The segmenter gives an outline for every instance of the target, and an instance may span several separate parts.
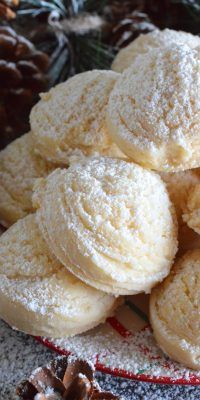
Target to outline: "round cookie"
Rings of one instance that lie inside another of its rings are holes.
[[[150,299],[150,318],[153,329],[154,335],[159,345],[165,353],[175,360],[182,363],[188,367],[198,370],[200,370],[200,249],[188,252],[176,263],[169,276],[159,285],[153,289]]]
[[[67,170],[56,170],[46,179],[39,180],[32,200],[37,210],[37,219],[39,227],[50,248],[59,260],[75,275],[92,286],[112,294],[133,294],[145,291],[149,292],[153,286],[168,274],[177,249],[177,230],[174,210],[164,184],[158,175],[139,166],[122,160],[103,157],[98,159],[90,159],[86,162],[72,166]]]
[[[189,227],[183,220],[183,215],[187,208],[188,197],[190,193],[196,184],[200,182],[200,171],[198,168],[190,170],[174,173],[167,173],[163,172],[159,174],[165,183],[170,196],[170,198],[173,203],[174,204],[179,225],[178,228],[178,257],[184,254],[186,251],[198,248],[200,248],[200,235],[199,235],[191,229]]]
[[[163,47],[172,43],[183,44],[187,44],[189,47],[194,48],[200,45],[200,40],[199,36],[195,36],[189,33],[181,31],[177,31],[168,29],[160,30],[157,29],[153,31],[146,34],[142,34],[127,46],[119,51],[114,60],[112,64],[112,70],[121,73],[131,65],[135,60],[138,55],[146,53],[154,48]]]
[[[194,169],[176,173],[167,173],[163,172],[159,174],[163,180],[166,184],[171,200],[175,207],[177,216],[179,223],[179,228],[183,223],[182,216],[185,210],[186,210],[186,206],[189,194],[193,187],[198,183],[200,183],[200,169],[196,168],[198,169]]]
[[[22,217],[33,211],[32,204],[32,190],[34,183],[37,178],[47,176],[55,167],[50,164],[34,153],[31,133],[27,133],[7,146],[4,150],[0,152],[0,223],[6,227],[8,227]]]
[[[197,184],[191,191],[191,192],[188,197],[187,202],[187,206],[184,214],[183,217],[184,222],[186,222],[190,228],[195,229],[193,230],[199,234],[200,234],[200,184]]]
[[[77,334],[85,331],[97,325],[105,320],[114,310],[119,301],[115,298],[102,292],[88,286],[75,277],[70,273],[50,254],[46,244],[42,238],[37,226],[34,213],[20,220],[15,224],[0,237],[0,317],[10,325],[29,334],[56,337],[65,337]]]
[[[69,165],[71,157],[78,155],[89,156],[100,153],[101,154],[111,156],[122,156],[122,153],[112,141],[108,134],[105,120],[106,116],[106,108],[110,93],[120,74],[111,71],[99,70],[94,70],[79,74],[56,86],[47,93],[41,94],[41,100],[33,107],[30,117],[31,127],[34,135],[35,145],[39,153],[45,158],[51,161]]]
[[[159,171],[174,172],[194,168],[200,166],[200,58],[200,47],[193,49],[186,45],[179,45],[171,44],[170,47],[158,48],[137,57],[134,63],[120,76],[110,96],[108,109],[107,124],[109,132],[122,151],[134,161],[147,168],[154,169]]]

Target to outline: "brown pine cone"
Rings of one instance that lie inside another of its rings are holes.
[[[10,20],[16,17],[14,16],[16,15],[12,8],[15,7],[17,7],[19,4],[19,0],[0,0],[0,19],[3,19]]]
[[[74,358],[75,357],[58,357],[48,367],[39,368],[32,373],[28,380],[22,382],[17,388],[16,392],[20,399],[27,400],[105,400],[119,400],[118,397],[109,392],[101,391],[94,378],[94,369],[87,361]]]
[[[107,33],[106,35],[108,39],[106,41],[110,45],[119,48],[126,46],[137,37],[140,33],[146,33],[155,29],[155,25],[151,21],[148,16],[145,12],[145,8],[146,0],[126,0],[122,2],[119,0],[110,0],[104,10],[104,14],[108,22]]]
[[[37,50],[31,42],[22,36],[17,34],[14,30],[7,26],[0,26],[0,85],[1,89],[0,94],[0,147],[3,147],[16,137],[26,132],[29,128],[29,114],[32,107],[38,99],[38,93],[46,89],[47,85],[47,78],[46,73],[48,66],[48,56],[44,53]]]

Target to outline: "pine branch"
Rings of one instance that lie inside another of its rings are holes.
[[[100,34],[96,37],[90,37],[92,36],[84,37],[79,37],[75,39],[78,42],[74,44],[76,49],[75,54],[78,54],[78,57],[75,58],[75,67],[77,72],[81,72],[90,69],[109,69],[115,54],[115,49],[102,43]]]
[[[66,9],[62,0],[54,0],[50,1],[40,0],[21,0],[20,5],[20,7],[17,13],[17,15],[22,16],[29,15],[35,17],[41,14],[46,13],[52,13],[53,11],[57,13],[62,17],[68,16],[67,15],[67,9]]]
[[[21,0],[21,4],[20,8],[18,12],[19,15],[31,14],[38,15],[38,13],[50,12],[55,11],[62,17],[72,17],[83,11],[87,11],[85,4],[89,0],[34,0]],[[94,10],[94,0],[93,2],[93,12]]]

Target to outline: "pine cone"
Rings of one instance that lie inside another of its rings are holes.
[[[120,399],[109,392],[102,392],[94,379],[94,368],[86,361],[69,357],[59,357],[52,362],[49,366],[37,369],[32,374],[28,380],[22,382],[17,388],[16,392],[19,397],[24,400],[103,400],[118,400]]]
[[[109,21],[108,27],[108,31],[106,37],[108,38],[107,42],[112,46],[119,48],[126,46],[132,41],[140,34],[149,32],[156,28],[149,18],[145,11],[144,13],[146,0],[127,0],[122,3],[120,0],[111,0],[108,6],[105,7],[104,12],[107,21]]]
[[[38,98],[38,93],[44,90],[47,85],[47,78],[45,74],[48,66],[48,56],[44,53],[37,51],[33,44],[22,36],[16,34],[14,30],[6,26],[0,26],[0,85],[1,89],[0,94],[0,130],[1,134],[0,141],[1,147],[3,147],[12,140],[29,129],[29,114],[32,107]]]
[[[0,3],[0,20],[1,18],[3,19],[10,20],[14,18],[15,18],[16,15],[12,8],[15,7],[17,7],[19,4],[19,0],[1,0]]]

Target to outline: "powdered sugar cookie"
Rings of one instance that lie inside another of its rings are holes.
[[[39,103],[34,106],[31,113],[30,120],[37,150],[45,158],[54,162],[61,162],[68,165],[72,156],[78,152],[88,156],[98,153],[110,156],[122,156],[122,153],[112,141],[108,135],[105,121],[106,109],[110,93],[120,74],[111,71],[95,70],[79,74],[53,88],[47,93],[42,94]]]
[[[200,234],[200,184],[197,184],[191,191],[188,197],[187,202],[187,206],[185,212],[183,216],[183,220],[187,223],[190,228],[195,229],[193,230],[199,234]]]
[[[29,213],[33,211],[32,204],[32,188],[36,178],[45,176],[55,168],[50,164],[34,153],[31,133],[29,133],[24,135],[7,146],[4,150],[0,152],[0,220],[3,226],[7,227]]]
[[[41,231],[49,247],[60,261],[75,275],[92,286],[110,293],[119,294],[133,294],[144,291],[149,292],[153,286],[168,274],[177,249],[176,236],[177,232],[174,211],[164,184],[158,175],[135,164],[117,159],[103,158],[90,159],[86,162],[72,166],[67,170],[57,170],[37,184],[33,199],[34,204],[37,209],[37,220]]]
[[[200,249],[186,252],[186,254],[176,264],[170,274],[165,281],[155,288],[152,292],[150,300],[150,317],[155,337],[159,345],[163,350],[167,354],[173,359],[182,363],[191,368],[199,370],[200,368],[200,279]]]
[[[113,311],[119,301],[113,297],[88,286],[69,273],[50,253],[44,241],[41,236],[36,223],[34,213],[19,221],[15,224],[0,237],[0,317],[12,326],[27,333],[35,335],[42,335],[54,337],[67,337],[87,330],[97,325],[105,320]]]
[[[183,220],[183,215],[187,208],[187,204],[188,198],[191,192],[197,183],[200,183],[200,171],[198,168],[190,170],[174,173],[160,173],[161,177],[165,183],[170,196],[170,198],[174,205],[179,224],[178,229],[178,256],[183,255],[186,251],[198,248],[200,248],[200,235],[199,235],[191,229],[189,227]]]
[[[178,45],[172,44],[168,47],[158,48],[137,57],[134,62],[119,78],[111,94],[109,102],[107,123],[109,132],[123,152],[136,162],[146,167],[160,171],[173,172],[194,168],[200,166],[200,94],[200,47],[193,49],[186,45]]]
[[[154,48],[163,47],[172,43],[181,44],[187,44],[189,47],[194,48],[200,45],[200,40],[199,36],[195,36],[189,33],[181,31],[177,31],[169,29],[165,29],[161,31],[157,29],[153,31],[146,34],[142,34],[127,46],[119,51],[112,64],[112,69],[117,72],[121,73],[133,63],[138,55],[146,53]]]
[[[173,173],[160,173],[161,177],[166,184],[171,200],[175,207],[179,223],[179,226],[183,224],[182,216],[186,209],[186,206],[189,194],[196,184],[200,183],[200,170],[198,169],[194,169],[181,172]]]

